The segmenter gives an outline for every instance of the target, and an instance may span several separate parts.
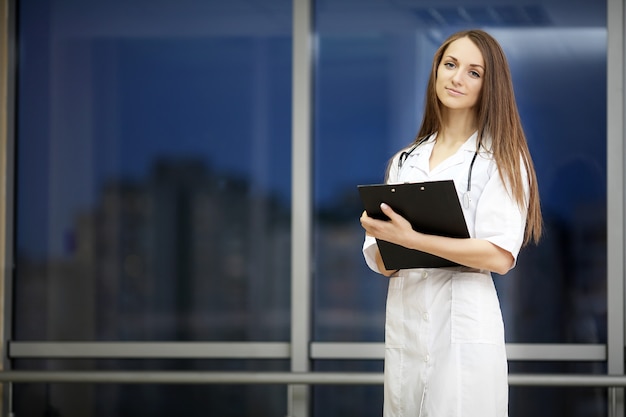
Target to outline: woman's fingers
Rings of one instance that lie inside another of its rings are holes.
[[[396,217],[398,216],[389,205],[385,203],[381,203],[380,206],[381,209],[383,213],[393,221],[395,218]]]
[[[403,229],[407,228],[411,228],[410,223],[403,217],[399,214],[394,211],[390,206],[385,203],[381,203],[381,209],[384,214],[389,218],[391,223],[394,227]]]
[[[394,211],[389,205],[382,203],[380,207],[382,211],[390,220],[380,220],[372,218],[364,211],[361,216],[360,221],[362,226],[365,230],[367,235],[380,239],[394,243],[400,244],[404,241],[402,240],[412,229],[410,223],[399,214]]]

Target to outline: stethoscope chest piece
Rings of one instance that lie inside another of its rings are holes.
[[[463,193],[462,198],[463,202],[463,206],[467,209],[469,209],[471,201],[470,191],[467,191]]]

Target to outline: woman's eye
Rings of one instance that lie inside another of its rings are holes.
[[[444,66],[448,68],[453,68],[455,67],[454,63],[450,62],[446,62],[445,64],[444,62]]]
[[[476,71],[470,71],[470,75],[475,78],[480,78],[480,73],[479,73]]]

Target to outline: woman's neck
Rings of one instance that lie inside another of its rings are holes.
[[[471,111],[456,111],[448,109],[443,115],[443,123],[437,136],[437,141],[445,142],[447,146],[456,143],[464,143],[477,129],[475,112]]]

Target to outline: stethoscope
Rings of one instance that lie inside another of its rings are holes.
[[[463,203],[466,209],[468,209],[471,202],[471,198],[470,194],[471,190],[471,180],[474,163],[478,154],[478,147],[474,153],[474,154],[469,167],[467,178],[467,185],[465,193],[463,193],[462,197]],[[400,155],[398,161],[398,178],[404,163],[413,152],[419,146],[430,138],[430,135],[421,139],[407,151],[403,151]]]

